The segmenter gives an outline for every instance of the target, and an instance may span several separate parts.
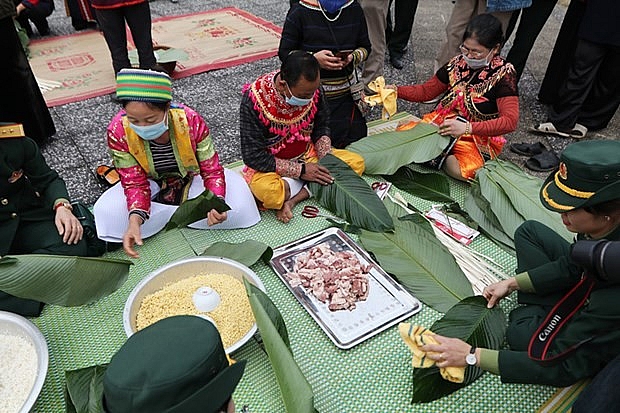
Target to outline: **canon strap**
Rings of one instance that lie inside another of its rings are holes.
[[[563,360],[579,347],[592,339],[592,336],[573,345],[560,353],[549,356],[548,353],[554,339],[562,328],[586,302],[595,283],[594,278],[583,273],[581,280],[569,291],[565,294],[553,308],[531,338],[528,347],[528,356],[532,359],[543,364],[553,364]]]

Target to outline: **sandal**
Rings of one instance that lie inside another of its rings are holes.
[[[120,180],[120,176],[115,168],[107,165],[99,165],[96,169],[96,174],[97,178],[102,184],[110,187],[116,185]]]
[[[562,137],[568,137],[578,139],[584,138],[589,130],[586,127],[580,124],[576,123],[572,129],[567,131],[558,129],[550,122],[544,122],[529,130],[536,133],[551,134]]]
[[[523,143],[514,143],[510,145],[510,151],[524,156],[532,156],[537,155],[548,150],[541,142],[529,143],[521,142]]]
[[[529,130],[535,133],[551,134],[556,135],[562,137],[570,137],[569,133],[563,132],[559,130],[555,127],[553,123],[549,122],[545,122],[538,125],[531,129]]]
[[[550,151],[543,151],[543,152],[528,159],[525,163],[526,167],[533,171],[542,172],[547,172],[552,171],[558,167],[560,160],[554,152]]]

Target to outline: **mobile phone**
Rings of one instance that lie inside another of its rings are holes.
[[[455,118],[456,120],[461,122],[466,123],[468,122],[468,120],[461,116],[456,116]]]
[[[343,51],[339,51],[334,54],[337,57],[343,60],[347,59],[347,56],[353,52],[353,50],[341,50]]]

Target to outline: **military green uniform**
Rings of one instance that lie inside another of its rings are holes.
[[[586,303],[562,326],[550,345],[548,357],[560,354],[586,339],[591,339],[556,364],[542,364],[531,359],[528,354],[528,345],[532,337],[556,303],[580,280],[583,270],[570,260],[570,244],[551,229],[538,222],[526,221],[516,232],[514,237],[518,264],[516,280],[519,286],[518,301],[525,305],[512,310],[506,336],[510,350],[493,351],[485,349],[481,350],[480,366],[484,369],[500,375],[502,381],[567,386],[581,379],[593,376],[620,353],[620,285],[597,281]],[[586,141],[569,145],[562,154],[559,169],[550,175],[541,190],[541,200],[544,206],[556,212],[563,212],[600,204],[620,198],[620,141]],[[620,241],[620,227],[610,216],[600,218],[616,223],[603,238],[612,241]],[[577,234],[577,240],[585,239],[584,234]]]
[[[34,141],[26,137],[9,137],[18,135],[19,126],[0,126],[0,256],[11,254],[28,254],[33,253],[59,255],[86,256],[87,246],[84,238],[76,244],[69,245],[64,243],[54,223],[55,215],[53,207],[58,199],[69,199],[64,181],[46,163]],[[11,296],[0,291],[0,309],[31,315],[40,312],[40,303],[29,300],[24,300]]]

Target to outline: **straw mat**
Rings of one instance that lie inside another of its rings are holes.
[[[152,27],[154,45],[183,49],[189,56],[189,60],[178,62],[172,78],[180,78],[207,71],[229,67],[274,56],[277,52],[281,29],[273,24],[244,11],[232,7],[192,14],[154,19]],[[37,78],[47,81],[60,82],[62,86],[45,92],[44,97],[49,107],[70,103],[114,92],[115,78],[108,47],[101,32],[91,32],[75,34],[33,41],[30,45],[31,58],[30,64]],[[129,34],[130,41],[129,48],[133,48]]]

